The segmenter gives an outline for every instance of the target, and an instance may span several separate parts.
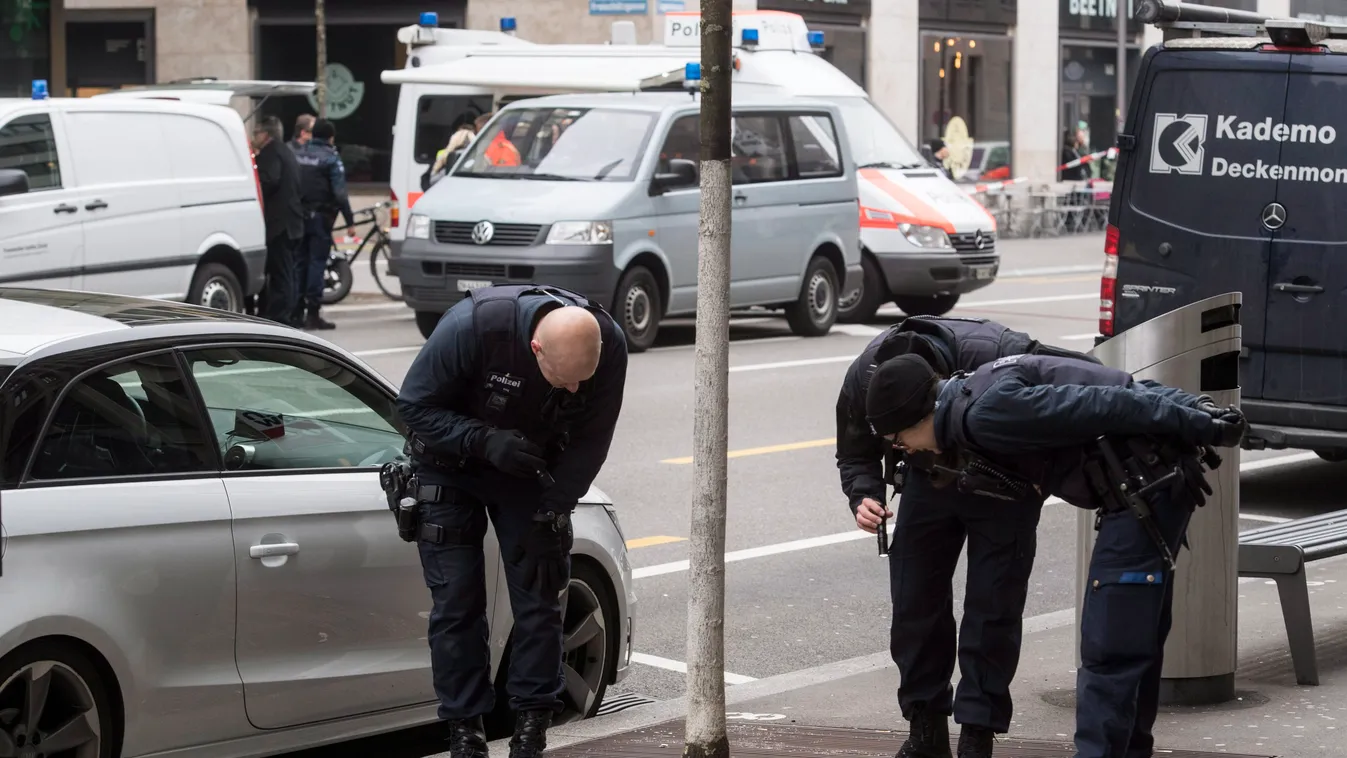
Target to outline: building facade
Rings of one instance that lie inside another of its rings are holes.
[[[1058,179],[1057,167],[1070,157],[1111,147],[1117,135],[1117,4],[1134,0],[733,0],[737,9],[777,10],[802,14],[812,29],[824,32],[823,56],[863,86],[914,145],[942,138],[953,151],[950,168],[966,182],[1024,176],[1037,183]],[[53,96],[86,96],[118,87],[198,77],[312,80],[316,66],[314,0],[0,0],[0,96],[29,96],[32,80],[45,79]],[[520,37],[543,43],[603,43],[611,40],[613,21],[630,21],[638,44],[661,43],[665,13],[699,8],[697,0],[342,0],[325,0],[330,111],[352,182],[387,181],[397,90],[380,82],[380,71],[404,65],[404,52],[395,40],[397,28],[416,22],[422,11],[436,11],[442,26],[496,30],[502,17],[515,17]],[[1202,0],[1206,4],[1347,24],[1347,0]],[[1128,22],[1124,87],[1130,91],[1142,50],[1157,40],[1156,30]],[[316,110],[310,98],[291,97],[269,100],[261,109],[291,124],[298,114]]]

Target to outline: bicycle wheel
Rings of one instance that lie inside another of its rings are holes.
[[[383,293],[392,300],[401,302],[404,298],[402,293],[400,280],[392,269],[391,264],[391,251],[387,239],[382,236],[370,252],[370,262],[371,272],[376,284]]]
[[[324,290],[322,296],[323,305],[332,305],[345,299],[352,289],[353,277],[350,264],[345,258],[335,257],[330,259],[324,273]]]

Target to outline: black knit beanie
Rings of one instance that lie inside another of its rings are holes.
[[[933,390],[939,378],[928,362],[919,356],[911,353],[897,356],[881,364],[871,378],[867,393],[866,404],[867,418],[876,434],[882,436],[894,434],[915,426],[934,410]]]

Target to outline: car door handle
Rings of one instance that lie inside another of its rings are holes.
[[[748,197],[742,194],[734,194],[733,197],[734,203],[741,205],[746,204]]]
[[[274,543],[268,544],[254,545],[250,547],[250,557],[256,559],[278,556],[285,556],[297,554],[300,546],[296,543]]]
[[[1306,285],[1290,283],[1278,283],[1274,285],[1275,291],[1293,293],[1311,293],[1315,294],[1324,292],[1324,287],[1316,285]]]
[[[107,208],[108,204],[100,199],[85,205],[85,209],[91,211]]]
[[[65,204],[57,205],[53,210],[54,213],[76,213],[78,209],[76,206]]]

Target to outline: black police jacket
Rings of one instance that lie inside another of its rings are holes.
[[[426,448],[424,455],[412,450],[412,469],[425,483],[447,485],[485,500],[526,499],[540,503],[540,510],[570,511],[587,491],[606,460],[623,399],[628,357],[624,333],[608,314],[580,296],[553,286],[511,285],[480,288],[446,312],[407,372],[396,403],[405,425]],[[598,318],[603,345],[597,372],[574,393],[550,385],[543,376],[529,345],[537,321],[546,311],[563,304],[584,305]],[[483,459],[482,451],[489,428],[517,430],[544,449],[554,484],[544,487],[538,480],[517,478],[500,472]]]
[[[1096,364],[1094,357],[1043,344],[1023,333],[986,319],[921,317],[909,318],[874,338],[847,370],[836,405],[837,450],[836,457],[842,488],[854,513],[863,498],[885,501],[885,472],[893,470],[898,454],[890,444],[874,434],[866,418],[865,403],[870,379],[879,364],[899,354],[916,352],[926,358],[943,378],[957,371],[972,371],[986,363],[1007,355],[1027,354],[1051,354],[1071,357]]]
[[[1197,409],[1198,398],[1186,392],[1150,381],[1136,381],[1131,375],[1120,370],[1060,357],[1019,355],[999,359],[965,377],[952,378],[941,385],[934,418],[936,439],[945,457],[962,449],[979,455],[1006,472],[1034,486],[1042,496],[1054,495],[1073,505],[1093,510],[1101,505],[1084,472],[1085,461],[1100,436],[1169,438],[1187,447],[1216,443],[1218,433],[1211,416]]]

